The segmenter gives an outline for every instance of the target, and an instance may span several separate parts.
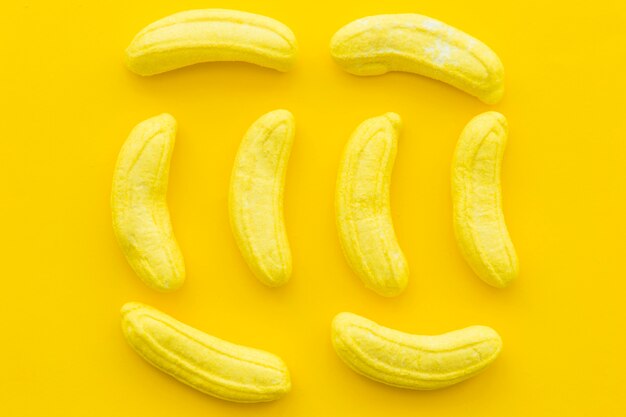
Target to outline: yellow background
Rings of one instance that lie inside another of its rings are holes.
[[[0,300],[0,414],[4,416],[398,416],[620,416],[626,414],[625,250],[626,178],[626,7],[622,1],[429,1],[127,1],[101,2],[40,0],[5,3],[0,18],[3,57],[0,72],[2,131],[0,158],[0,217],[2,270]],[[491,106],[441,83],[406,73],[359,79],[341,71],[329,58],[328,41],[337,29],[357,17],[388,12],[419,12],[442,20],[483,40],[500,55],[506,70],[506,96],[499,105]],[[365,289],[343,260],[334,224],[333,197],[337,166],[346,140],[359,121],[387,111],[397,111],[405,120],[392,181],[392,219],[411,268],[410,286],[402,296],[387,300]],[[186,259],[188,279],[181,291],[161,295],[145,287],[129,268],[112,234],[109,201],[111,177],[117,153],[133,125],[164,110],[176,116],[180,127],[173,159],[168,197],[175,232]],[[119,307],[129,300],[146,302],[189,324],[225,339],[275,352],[285,360],[292,373],[293,391],[283,399],[269,404],[237,405],[202,395],[147,365],[124,343],[119,324]],[[334,355],[329,338],[331,318],[340,311],[352,311],[392,327],[416,333],[439,333],[473,324],[492,325],[505,341],[502,356],[479,377],[436,392],[415,392],[383,386],[353,373]],[[275,108],[288,108],[296,116],[297,132],[286,183],[285,215],[294,258],[294,274],[288,286],[269,290],[253,278],[237,250],[228,224],[227,195],[232,161],[243,133],[257,117]],[[205,64],[143,79],[123,67],[123,50],[142,26],[176,11],[205,7],[235,8],[269,15],[289,25],[297,35],[301,53],[295,69],[285,74],[240,63]],[[502,175],[505,215],[521,262],[520,279],[505,291],[491,288],[477,278],[460,257],[451,227],[450,162],[456,139],[469,118],[492,108],[508,117],[511,132]]]

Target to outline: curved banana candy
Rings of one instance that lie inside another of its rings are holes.
[[[346,146],[339,170],[335,200],[337,225],[342,248],[350,266],[359,276],[367,287],[384,296],[394,296],[403,291],[407,284],[409,271],[405,257],[397,242],[391,218],[389,189],[391,173],[397,149],[397,138],[401,123],[399,116],[393,112],[369,119],[360,124],[352,135]]]
[[[291,384],[288,369],[282,360],[273,354],[260,350],[231,343],[206,334],[182,323],[155,309],[139,303],[130,302],[122,307],[122,328],[127,341],[135,351],[149,363],[180,381],[204,393],[226,400],[246,403],[271,401],[280,398],[290,390]]]
[[[489,284],[496,287],[504,287],[519,274],[518,260],[505,223],[502,208],[500,177],[501,162],[507,141],[508,129],[505,117],[498,112],[488,112],[477,116],[468,123],[461,135],[457,145],[452,166],[452,190],[454,225],[457,242],[464,257],[479,277]]]
[[[253,123],[245,135],[240,145],[233,169],[230,188],[229,202],[231,225],[238,246],[245,260],[256,276],[265,284],[272,287],[283,285],[289,280],[292,269],[292,260],[283,217],[283,194],[286,169],[294,137],[295,126],[292,114],[285,110],[277,110],[265,114]]]
[[[366,17],[353,21],[336,32],[331,41],[331,53],[336,62],[348,72],[358,75],[377,75],[392,71],[403,71],[423,75],[449,84],[478,98],[488,104],[495,104],[501,99],[504,91],[504,73],[502,63],[496,54],[483,43],[459,30],[434,19],[417,14],[391,14]]]
[[[130,265],[143,281],[152,288],[163,291],[171,291],[181,286],[185,278],[185,269],[182,255],[173,234],[166,199],[170,159],[175,141],[176,127],[176,120],[170,114],[162,114],[140,123],[132,131],[120,151],[114,173],[111,199],[113,226],[116,237]]]
[[[126,65],[132,71],[140,75],[151,75],[202,62],[225,61],[242,61],[282,71],[286,71],[291,68],[295,60],[297,49],[295,36],[287,26],[269,17],[235,10],[217,9],[204,9],[179,12],[152,23],[138,33],[126,50]]]
[[[340,313],[334,318],[332,326],[332,339],[335,350],[341,359],[356,372],[379,382],[398,387],[419,390],[428,390],[446,387],[467,379],[475,375],[496,359],[502,348],[501,337],[492,329],[485,326],[472,326],[436,336],[424,336],[405,333],[381,326],[372,321],[351,313]]]

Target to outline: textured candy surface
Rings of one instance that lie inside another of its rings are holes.
[[[285,177],[295,131],[295,123],[292,114],[285,110],[275,110],[264,115],[254,122],[245,135],[240,145],[233,169],[230,186],[229,205],[231,226],[238,246],[245,260],[257,278],[266,285],[273,287],[283,285],[289,280],[292,269],[292,258],[284,222],[283,207],[283,200]]]
[[[445,82],[478,98],[488,104],[495,104],[502,98],[504,91],[504,70],[499,57],[485,44],[465,33],[440,21],[418,14],[391,14],[365,17],[351,22],[337,31],[330,42],[331,53],[336,62],[348,72],[358,75],[377,75],[392,71],[401,71],[415,73]]]
[[[209,335],[182,323],[151,307],[139,303],[131,302],[124,305],[122,309],[122,328],[127,341],[138,354],[151,364],[180,381],[204,393],[226,400],[237,402],[265,402],[275,400],[289,392],[291,385],[288,369],[282,360],[273,354],[260,350],[231,343]]]
[[[489,284],[496,287],[504,287],[517,277],[519,270],[518,259],[506,226],[502,206],[500,176],[501,164],[508,137],[508,125],[504,116],[496,112],[487,112],[473,118],[464,129],[457,144],[452,167],[453,224],[458,245],[464,257],[479,277]]]
[[[369,119],[360,124],[354,132],[346,145],[339,170],[335,196],[336,219],[341,245],[349,264],[367,287],[384,296],[395,296],[402,292],[407,285],[409,272],[405,257],[397,241],[391,218],[390,199],[389,190],[391,174],[397,150],[397,138],[401,123],[399,116],[393,112]]]
[[[297,45],[295,37],[291,30],[280,22],[265,16],[235,10],[219,9],[202,9],[179,12],[152,23],[138,33],[126,50],[126,65],[132,71],[143,76],[156,74],[202,62],[229,61],[242,61],[286,72],[293,66],[297,51]]]
[[[502,348],[500,336],[491,328],[484,326],[473,326],[439,335],[433,336],[414,335],[384,327],[372,321],[351,313],[340,313],[334,318],[332,326],[332,342],[339,357],[356,372],[379,382],[398,387],[419,390],[428,390],[446,387],[467,379],[477,374],[495,360]]]
[[[111,200],[113,227],[118,242],[128,262],[141,279],[150,287],[162,291],[171,291],[181,287],[185,278],[185,268],[182,255],[173,234],[166,198],[169,174],[170,160],[174,145],[177,125],[175,120],[170,114],[162,114],[142,122],[135,127],[120,150],[114,172]]]

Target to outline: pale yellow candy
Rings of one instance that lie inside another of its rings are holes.
[[[204,393],[226,400],[245,403],[273,401],[290,391],[291,385],[288,369],[279,357],[264,351],[231,343],[209,335],[182,323],[155,309],[139,303],[129,302],[122,309],[122,329],[129,344],[140,356],[154,366],[184,383]]]
[[[283,196],[286,171],[295,131],[295,123],[292,114],[285,110],[275,110],[264,115],[253,123],[242,140],[234,165],[231,179],[229,200],[230,218],[233,232],[238,246],[245,260],[257,278],[266,285],[273,287],[283,285],[289,280],[292,269],[292,259],[284,222],[283,209]]]
[[[506,227],[502,207],[500,176],[501,164],[508,136],[508,126],[504,116],[496,112],[488,112],[477,116],[469,122],[461,134],[456,149],[452,166],[452,192],[454,229],[459,247],[466,260],[479,277],[489,284],[496,287],[506,287],[518,274],[519,268],[517,256]]]
[[[111,199],[113,226],[116,238],[132,268],[147,285],[161,291],[171,291],[180,287],[185,280],[185,270],[183,258],[173,234],[166,198],[170,161],[174,145],[177,125],[175,120],[170,114],[162,114],[140,123],[133,129],[120,151],[114,172]]]
[[[152,75],[202,62],[227,61],[242,61],[286,72],[294,65],[297,49],[297,45],[295,37],[291,30],[280,22],[265,16],[235,10],[217,9],[204,9],[179,12],[159,20],[149,25],[137,34],[126,50],[126,65],[132,71],[141,75]]]
[[[391,14],[365,17],[351,22],[337,31],[330,42],[331,54],[338,64],[348,72],[358,75],[377,75],[392,71],[403,71],[423,75],[449,84],[478,98],[488,104],[495,104],[502,98],[504,91],[504,72],[502,64],[497,55],[482,42],[457,29],[437,20],[417,14]]]
[[[349,264],[367,287],[384,296],[395,296],[402,292],[407,285],[409,272],[406,260],[396,238],[391,217],[389,188],[391,174],[397,150],[397,139],[401,123],[400,117],[394,113],[387,114],[369,119],[360,124],[354,132],[346,145],[338,174],[335,203],[336,209],[336,219],[341,245]]]
[[[472,326],[436,336],[426,336],[409,334],[381,326],[372,321],[351,313],[340,313],[334,318],[332,326],[332,342],[337,354],[351,369],[360,374],[379,382],[398,387],[419,390],[430,390],[450,386],[476,375],[496,359],[502,348],[501,337],[492,329],[485,326]]]

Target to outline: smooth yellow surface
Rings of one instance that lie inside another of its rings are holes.
[[[271,287],[283,285],[289,280],[292,272],[292,257],[284,221],[284,192],[286,171],[295,133],[295,122],[292,114],[286,110],[275,110],[263,115],[253,122],[241,141],[233,166],[229,195],[230,222],[236,242],[247,264],[260,281]]]
[[[398,243],[391,216],[390,197],[390,180],[398,146],[398,138],[401,128],[401,120],[398,114],[390,112],[379,116],[367,119],[358,125],[347,141],[338,170],[335,197],[336,221],[340,243],[348,263],[366,287],[384,296],[397,296],[408,286],[409,268],[405,257]]]
[[[502,207],[501,166],[508,138],[508,124],[505,116],[498,112],[490,111],[478,115],[471,119],[460,134],[453,157],[451,174],[454,229],[460,251],[476,274],[487,283],[499,288],[508,286],[519,274],[519,262],[507,229]]]
[[[235,344],[210,335],[191,327],[152,307],[136,302],[128,302],[122,308],[122,330],[130,346],[143,358],[157,368],[186,384],[202,392],[225,400],[246,403],[266,402],[278,399],[290,391],[291,386],[288,368],[281,359],[271,353],[250,347]]]
[[[402,388],[420,390],[430,390],[444,388],[461,382],[474,376],[482,371],[497,358],[502,349],[502,341],[497,332],[487,326],[475,325],[437,335],[416,335],[383,326],[364,317],[351,313],[343,312],[334,317],[332,325],[332,342],[338,356],[354,371],[379,382]]]
[[[0,196],[2,251],[0,415],[4,416],[121,417],[222,416],[236,417],[381,416],[625,416],[626,350],[624,295],[626,291],[626,117],[626,52],[626,5],[620,1],[571,2],[437,1],[347,1],[343,2],[229,1],[208,5],[206,1],[92,2],[33,0],[5,3],[0,15],[4,62],[0,68],[3,146],[0,155]],[[340,69],[329,55],[329,39],[340,27],[364,15],[413,12],[434,17],[470,33],[496,50],[506,69],[505,97],[492,107],[448,85],[412,74],[390,73],[375,77],[356,77]],[[392,110],[402,116],[403,128],[391,182],[391,204],[394,227],[411,269],[411,281],[402,295],[388,300],[364,288],[343,259],[335,225],[334,196],[337,169],[347,139],[359,122]],[[211,398],[175,381],[143,361],[127,346],[120,329],[119,307],[132,300],[151,305],[185,323],[226,340],[272,352],[289,364],[293,391],[275,403],[242,405]],[[187,280],[180,290],[166,295],[150,290],[134,274],[115,241],[111,225],[110,198],[112,175],[119,149],[136,123],[166,111],[178,120],[177,146],[172,156],[168,197],[173,229],[186,261]],[[505,347],[496,361],[479,376],[443,390],[423,392],[387,387],[354,373],[335,355],[330,338],[331,319],[340,311],[352,311],[390,327],[417,334],[436,334],[478,323],[494,328],[502,337]],[[256,281],[237,249],[228,220],[228,192],[233,162],[241,139],[253,120],[277,107],[291,110],[298,124],[285,187],[285,219],[293,256],[293,275],[287,286],[271,289]],[[276,18],[294,30],[301,52],[292,71],[283,73],[243,63],[204,63],[152,77],[139,77],[124,66],[124,50],[137,32],[149,23],[180,10],[213,6],[246,10]],[[521,262],[520,277],[502,291],[479,281],[458,251],[453,233],[450,167],[458,136],[471,117],[493,109],[508,118],[510,134],[502,165],[503,206],[508,228]]]
[[[113,175],[111,198],[111,206],[113,230],[121,249],[130,265],[141,279],[150,287],[165,292],[177,289],[183,284],[185,277],[184,260],[173,233],[167,202],[167,192],[171,157],[174,146],[177,127],[176,120],[170,115],[165,113],[140,122],[133,128],[119,153]]]

